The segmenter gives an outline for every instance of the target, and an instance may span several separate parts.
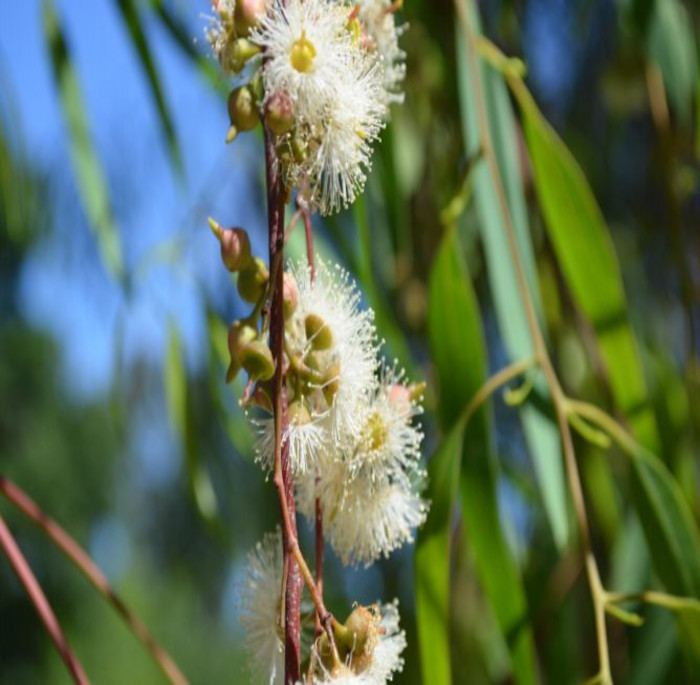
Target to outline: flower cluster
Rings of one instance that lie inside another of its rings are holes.
[[[333,630],[335,644],[341,659],[340,665],[333,663],[325,634],[310,647],[307,640],[302,640],[304,649],[309,658],[309,668],[302,685],[318,685],[328,683],[335,685],[379,685],[391,680],[394,673],[403,669],[402,653],[406,645],[405,633],[399,627],[398,602],[383,605],[359,606],[352,610],[344,624],[336,623]],[[280,593],[282,585],[283,565],[281,550],[281,536],[279,530],[265,536],[248,557],[240,597],[242,621],[245,632],[245,643],[251,658],[251,663],[256,681],[264,685],[282,685],[284,681],[284,644],[281,623],[282,599]]]
[[[224,71],[230,74],[238,74],[245,83],[232,92],[229,101],[231,126],[227,140],[232,140],[238,132],[253,129],[261,118],[274,141],[283,176],[288,187],[297,189],[307,204],[328,215],[350,205],[364,187],[371,160],[372,147],[387,119],[389,103],[402,101],[400,86],[405,74],[404,55],[397,43],[402,29],[395,24],[395,5],[386,0],[361,0],[355,5],[339,0],[219,0],[215,4],[216,14],[207,30],[207,37]]]
[[[423,387],[407,385],[403,373],[381,363],[372,311],[360,308],[360,293],[344,269],[319,262],[314,280],[308,268],[296,264],[286,275],[298,293],[298,305],[286,322],[287,376],[290,421],[282,440],[289,445],[290,464],[296,478],[298,509],[313,521],[316,498],[320,499],[325,534],[344,564],[369,564],[412,539],[412,531],[424,521],[428,507],[418,494],[423,476],[419,463],[422,432],[412,421],[421,410],[418,403]],[[255,420],[261,433],[258,445],[258,459],[271,471],[273,463],[274,419]]]

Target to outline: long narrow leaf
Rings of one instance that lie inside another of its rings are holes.
[[[134,0],[118,0],[119,9],[139,58],[157,107],[159,118],[166,138],[171,159],[177,171],[182,172],[182,164],[175,130],[162,89],[160,80],[142,24],[142,19],[135,4]]]
[[[110,273],[118,279],[123,278],[123,256],[117,228],[112,214],[106,182],[97,157],[91,143],[88,124],[79,83],[71,60],[69,47],[51,0],[44,0],[43,7],[44,29],[54,75],[70,136],[70,154],[80,196],[89,222],[97,240],[102,260]]]
[[[485,380],[487,365],[477,304],[461,255],[461,248],[454,232],[450,230],[443,240],[431,272],[429,302],[429,336],[438,379],[439,396],[438,414],[449,437],[430,465],[432,511],[424,534],[419,539],[417,566],[421,600],[418,606],[422,653],[426,659],[435,646],[433,623],[444,613],[439,602],[432,605],[428,599],[438,597],[443,601],[449,579],[449,532],[456,491],[456,482],[460,482],[463,525],[480,581],[499,625],[504,641],[510,648],[515,679],[521,683],[535,683],[534,651],[531,632],[526,625],[527,605],[519,574],[507,547],[499,516],[496,487],[496,469],[491,447],[491,423],[488,404],[482,405],[466,426],[462,450],[458,447],[459,436],[465,429],[465,407]]]
[[[489,281],[499,327],[509,358],[514,361],[533,354],[533,344],[527,324],[520,289],[516,281],[514,266],[508,245],[504,213],[498,198],[496,182],[486,164],[481,163],[474,169],[474,186],[477,212],[488,268]],[[481,76],[490,132],[507,201],[508,208],[516,235],[519,253],[527,277],[529,289],[537,310],[541,313],[540,297],[520,175],[514,121],[504,82],[498,73],[482,64]],[[559,437],[552,423],[528,405],[520,410],[525,436],[532,458],[545,509],[556,544],[564,548],[569,535],[566,492]],[[463,31],[457,27],[457,63],[463,132],[469,157],[476,155],[481,145],[484,132],[480,131],[477,108]],[[537,391],[546,397],[547,388],[538,384]],[[472,26],[477,25],[474,17]]]

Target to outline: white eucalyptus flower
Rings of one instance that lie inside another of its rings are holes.
[[[387,557],[406,542],[413,542],[413,531],[425,522],[429,505],[414,491],[398,483],[386,482],[380,485],[374,485],[362,478],[346,481],[341,501],[337,506],[327,495],[333,488],[322,489],[324,531],[333,548],[345,565],[363,564],[367,567],[382,556]],[[322,488],[326,479],[322,476],[321,481]]]
[[[419,427],[414,424],[414,418],[421,413],[422,409],[413,395],[414,391],[406,385],[403,371],[399,371],[395,364],[393,367],[383,366],[381,374],[381,379],[372,394],[363,418],[363,426],[351,451],[346,454],[351,478],[364,477],[375,483],[388,477],[407,486],[409,485],[408,473],[417,470],[420,457],[420,446],[424,435]]]
[[[385,91],[382,78],[383,73],[377,64],[367,64],[360,69],[348,71],[347,78],[339,77],[333,91],[329,91],[325,110],[316,127],[320,133],[317,143],[311,142],[309,146],[309,157],[299,168],[297,174],[308,179],[312,200],[323,214],[331,214],[350,205],[363,190],[371,165],[372,143],[377,139],[384,124],[386,109]]]
[[[250,36],[251,40],[264,49],[266,58],[263,72],[266,100],[279,91],[287,91],[293,102],[295,115],[313,124],[325,109],[328,93],[334,91],[338,82],[351,67],[354,60],[358,59],[358,51],[347,28],[348,8],[342,4],[325,0],[290,0],[286,4],[280,0],[275,0],[266,15]]]
[[[361,428],[362,416],[375,381],[378,347],[373,310],[360,308],[361,294],[347,272],[338,265],[332,267],[319,260],[316,266],[316,277],[312,283],[309,269],[301,264],[291,267],[299,288],[299,303],[288,328],[289,345],[303,350],[303,361],[318,370],[318,376],[310,381],[311,388],[316,390],[316,402],[309,407],[312,419],[323,418],[335,443],[341,442]]]
[[[405,52],[400,49],[398,42],[399,38],[405,29],[407,25],[397,26],[391,0],[356,0],[359,11],[358,17],[365,29],[365,45],[368,50],[375,51],[383,72],[383,84],[387,103],[402,103],[405,96],[400,92],[401,84],[405,77],[406,70],[405,61]]]
[[[282,446],[289,445],[289,461],[294,475],[315,471],[317,465],[318,455],[324,451],[330,439],[328,431],[323,422],[318,419],[312,418],[308,410],[303,405],[299,411],[290,411],[289,424],[282,437]],[[253,419],[253,424],[259,429],[259,436],[256,445],[256,460],[267,470],[271,472],[274,468],[275,430],[273,418],[269,417],[262,419]]]
[[[282,551],[281,534],[278,528],[276,532],[266,534],[263,539],[249,554],[245,572],[245,579],[240,591],[241,620],[245,633],[245,646],[249,656],[251,669],[256,677],[256,681],[268,685],[281,685],[284,681],[284,643],[281,635],[280,620],[282,578]]]

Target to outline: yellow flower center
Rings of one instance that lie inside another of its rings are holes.
[[[301,37],[295,41],[292,47],[290,55],[290,63],[294,69],[302,73],[308,73],[311,69],[313,65],[313,61],[316,55],[316,50],[312,42],[307,38],[305,30],[302,30]]]
[[[375,412],[370,415],[364,428],[364,435],[365,443],[369,451],[376,451],[383,447],[387,439],[387,426],[379,413]]]

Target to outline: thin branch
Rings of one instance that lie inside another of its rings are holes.
[[[47,515],[21,488],[6,478],[0,475],[0,492],[20,511],[35,523],[88,580],[93,586],[112,606],[125,622],[128,627],[145,647],[168,679],[174,685],[187,685],[188,681],[165,650],[154,639],[145,626],[128,608],[123,601],[115,592],[105,577],[89,556],[67,532]]]
[[[490,377],[476,392],[469,402],[463,413],[461,418],[465,425],[469,422],[473,415],[484,402],[501,387],[520,376],[537,365],[535,357],[528,357],[511,364],[505,367]]]
[[[654,591],[645,591],[637,593],[607,593],[606,597],[608,604],[613,605],[630,602],[640,602],[666,608],[672,611],[688,611],[700,612],[700,600],[693,598],[676,596]]]
[[[80,663],[70,649],[52,609],[36,578],[2,517],[0,515],[0,545],[8,560],[28,595],[45,628],[67,668],[74,682],[78,685],[89,685],[89,681]]]

